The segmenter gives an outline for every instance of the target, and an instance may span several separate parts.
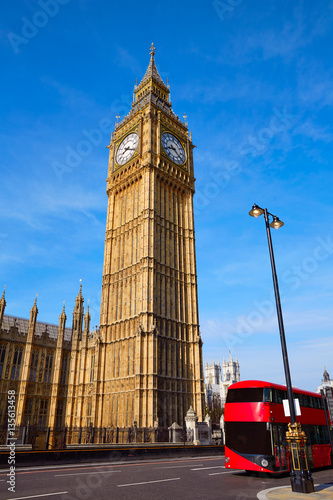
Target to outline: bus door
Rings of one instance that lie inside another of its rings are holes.
[[[288,466],[286,450],[286,442],[285,438],[287,427],[286,429],[286,425],[280,424],[271,424],[271,438],[272,442],[273,454],[275,458],[275,464],[276,470],[288,470]]]

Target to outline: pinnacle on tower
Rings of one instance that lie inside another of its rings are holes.
[[[134,92],[134,101],[132,105],[132,109],[137,110],[137,105],[140,103],[144,104],[144,100],[149,100],[154,99],[154,101],[158,100],[169,108],[171,108],[171,104],[169,101],[169,95],[170,91],[169,88],[163,81],[157,70],[154,57],[155,53],[155,48],[152,42],[150,50],[150,61],[148,67],[144,76],[139,85],[135,85]]]
[[[87,309],[84,318],[84,330],[86,333],[90,333],[89,332],[91,317],[89,310],[89,302],[88,300]]]
[[[37,293],[36,295],[33,306],[32,307],[30,312],[32,313],[36,313],[36,315],[38,314],[37,301],[37,295],[38,297]]]
[[[150,49],[150,61],[148,67],[144,76],[136,90],[142,86],[140,85],[147,83],[150,79],[154,79],[155,80],[160,84],[164,86],[166,91],[168,91],[168,88],[164,83],[162,79],[157,70],[154,57],[155,55],[155,48],[153,43],[152,42]]]
[[[38,297],[37,293],[33,305],[30,311],[29,330],[28,334],[28,338],[32,339],[33,334],[35,329],[36,321],[38,313],[37,302],[37,295]]]
[[[64,300],[63,307],[62,311],[59,317],[59,319],[64,319],[66,322],[67,317],[65,311],[65,302]]]
[[[6,302],[5,301],[5,291],[6,285],[4,285],[4,287],[1,299],[0,298],[0,303]]]
[[[80,305],[81,307],[84,301],[82,294],[82,280],[80,280],[80,287],[79,292],[75,300],[75,309],[80,309]]]
[[[6,306],[5,293],[5,289],[6,285],[5,284],[1,299],[0,300],[0,330],[1,332],[1,327],[4,314],[4,311]]]

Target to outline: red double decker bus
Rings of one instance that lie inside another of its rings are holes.
[[[288,400],[286,386],[274,384],[268,382],[252,380],[235,383],[229,387],[225,407],[225,464],[227,468],[240,469],[262,472],[275,473],[288,471],[288,447],[285,437],[290,417],[285,416],[283,400]],[[318,394],[297,389],[293,389],[295,399],[299,400],[301,414],[296,417],[307,437],[307,448],[310,468],[332,465],[332,453],[329,432],[332,432],[331,421],[328,428],[322,397]]]

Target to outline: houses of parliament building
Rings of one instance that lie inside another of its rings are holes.
[[[177,117],[171,107],[169,86],[162,81],[155,64],[155,50],[152,44],[148,68],[140,84],[135,86],[132,106],[128,115],[116,125],[110,141],[107,183],[108,201],[102,287],[100,325],[93,333],[90,329],[89,305],[85,311],[81,285],[76,298],[72,319],[68,322],[64,306],[57,326],[38,322],[37,299],[32,306],[28,320],[5,315],[5,291],[0,300],[0,426],[6,425],[8,390],[16,390],[16,426],[24,426],[33,423],[42,428],[56,429],[92,426],[100,428],[117,427],[169,427],[174,421],[182,425],[187,411],[192,405],[201,421],[204,416],[204,392],[202,344],[199,328],[193,203],[194,188],[193,145],[187,124]]]

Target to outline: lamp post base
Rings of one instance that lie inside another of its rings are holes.
[[[292,491],[302,493],[309,494],[314,492],[314,485],[312,477],[309,478],[303,475],[299,474],[295,474],[290,476],[291,487]]]
[[[286,439],[289,445],[289,459],[290,473],[291,487],[293,492],[305,493],[306,494],[314,492],[314,485],[311,472],[308,466],[308,461],[307,457],[306,444],[307,439],[305,433],[301,429],[301,424],[297,422],[293,424],[288,424],[288,430],[286,434]]]

